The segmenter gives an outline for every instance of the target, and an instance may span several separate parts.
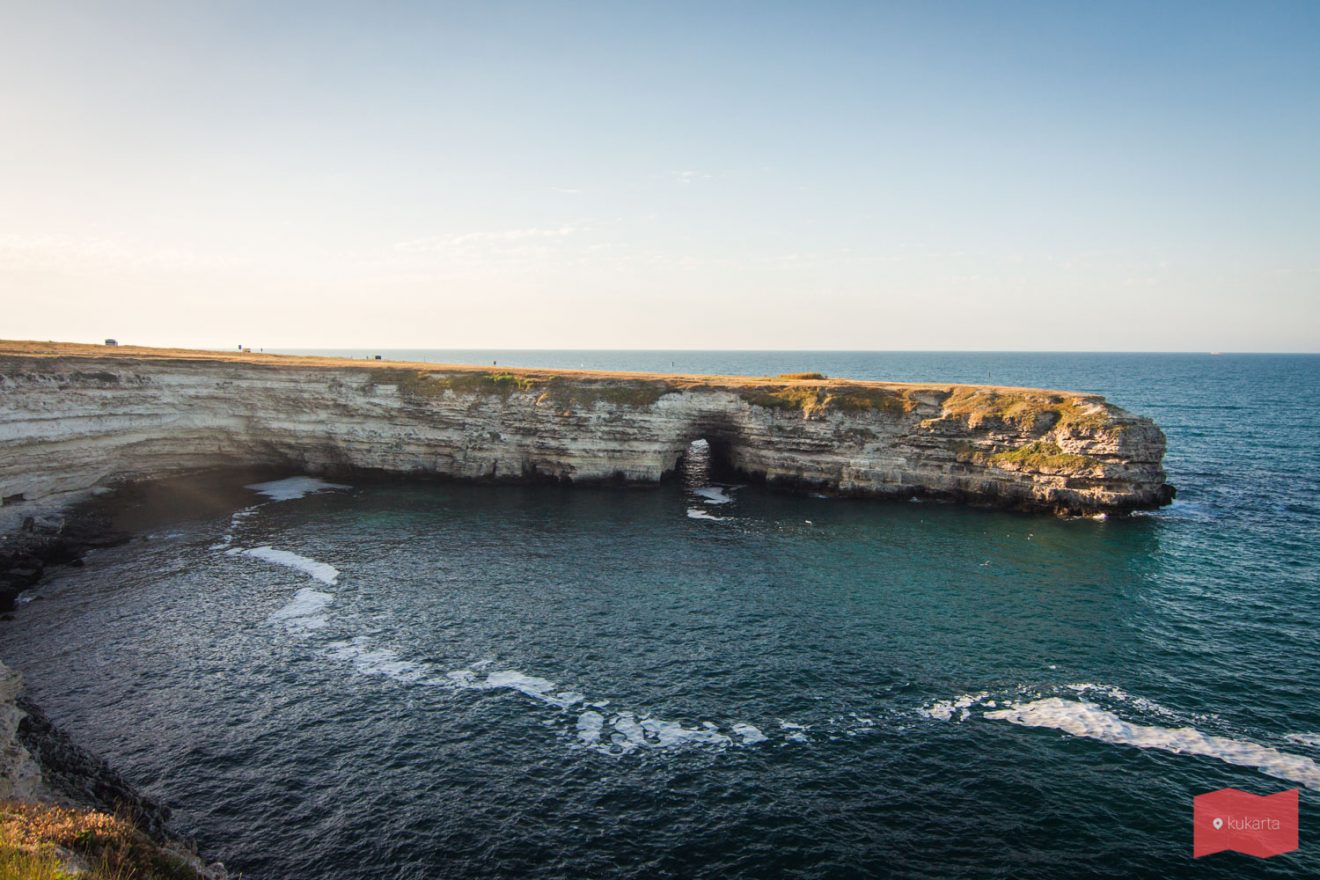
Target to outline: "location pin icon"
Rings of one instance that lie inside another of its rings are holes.
[[[1224,822],[1222,818],[1217,817],[1213,819],[1212,826],[1217,830],[1221,830],[1224,824]]]

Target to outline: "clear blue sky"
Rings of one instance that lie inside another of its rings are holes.
[[[1222,350],[1320,350],[1320,3],[675,3],[651,4],[46,2],[4,3],[0,55],[0,336],[202,345],[403,347]]]

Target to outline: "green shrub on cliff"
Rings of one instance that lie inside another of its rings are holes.
[[[506,397],[515,392],[532,390],[536,385],[535,379],[508,372],[493,372],[479,371],[456,373],[427,373],[422,371],[385,369],[372,371],[370,378],[373,384],[392,384],[396,386],[400,395],[415,402],[441,397],[447,391],[471,394],[482,394]]]
[[[912,410],[915,405],[914,401],[904,393],[890,389],[863,385],[831,384],[744,388],[738,392],[742,399],[753,405],[780,411],[799,411],[806,415],[831,411],[850,412],[880,411],[894,415],[901,415]]]
[[[382,369],[372,371],[370,377],[372,384],[394,384],[401,396],[413,402],[424,402],[442,397],[448,390],[460,395],[481,395],[507,398],[515,393],[539,392],[536,403],[551,403],[566,408],[585,408],[599,402],[636,407],[649,406],[671,390],[664,382],[640,380],[587,380],[574,377],[503,372],[477,371],[433,373],[411,370]]]
[[[751,388],[741,389],[738,393],[742,399],[753,405],[769,409],[788,411],[799,411],[809,413],[819,408],[821,401],[821,394],[818,386],[790,386],[775,388]]]
[[[448,387],[429,374],[412,370],[382,369],[368,372],[369,380],[372,385],[395,385],[400,396],[415,400],[441,396]]]
[[[443,377],[449,388],[457,392],[477,393],[506,397],[513,393],[533,390],[538,385],[537,381],[529,377],[508,372],[473,372],[465,373],[449,374]]]
[[[1000,452],[989,456],[988,460],[994,464],[1007,464],[1023,470],[1075,473],[1086,471],[1101,465],[1100,461],[1087,456],[1065,452],[1055,443],[1038,440],[1012,450]]]
[[[915,405],[913,399],[906,394],[889,389],[864,386],[845,386],[832,389],[826,400],[826,406],[853,412],[873,410],[881,411],[895,415],[900,415],[911,411]]]
[[[1030,429],[1041,430],[1061,426],[1080,428],[1100,428],[1108,422],[1108,414],[1104,406],[1092,404],[1081,397],[1043,392],[1006,390],[976,387],[959,387],[943,402],[944,415],[965,418],[970,427],[978,427],[982,422],[993,420]]]
[[[555,377],[547,382],[542,399],[563,407],[573,409],[590,408],[598,402],[639,408],[651,406],[672,389],[662,381],[630,380],[616,380],[605,382],[585,381],[573,378]]]

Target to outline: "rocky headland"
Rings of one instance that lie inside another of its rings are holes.
[[[355,470],[491,481],[655,484],[674,472],[693,440],[706,439],[715,470],[778,487],[853,496],[932,499],[1070,515],[1120,514],[1166,505],[1174,495],[1161,466],[1166,439],[1152,420],[1128,413],[1094,394],[992,386],[859,382],[805,373],[763,378],[535,370],[183,350],[0,341],[0,612],[11,611],[15,595],[41,578],[45,565],[76,562],[85,549],[121,540],[89,501],[126,485],[225,467],[265,467],[331,474]]]
[[[1075,515],[1122,513],[1166,505],[1173,494],[1162,469],[1165,437],[1152,421],[1115,407],[1098,395],[1049,390],[966,385],[857,382],[800,374],[768,378],[693,376],[440,366],[429,364],[46,343],[0,343],[0,531],[39,530],[72,504],[114,484],[226,466],[279,466],[317,472],[355,469],[485,480],[655,483],[672,473],[692,440],[706,439],[717,464],[749,480],[839,494],[897,498],[920,497]]]

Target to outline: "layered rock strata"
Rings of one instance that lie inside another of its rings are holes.
[[[472,479],[655,482],[672,473],[692,440],[707,439],[716,461],[746,477],[776,485],[858,496],[935,498],[1070,514],[1119,513],[1161,506],[1173,497],[1161,466],[1165,437],[1151,420],[1128,413],[1094,394],[985,386],[852,382],[801,374],[773,379],[486,368],[42,343],[0,343],[0,530],[39,529],[48,513],[114,483],[232,465],[278,465],[315,472],[356,468]]]

